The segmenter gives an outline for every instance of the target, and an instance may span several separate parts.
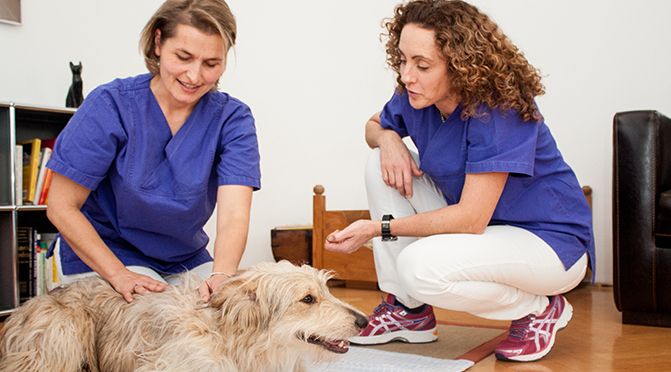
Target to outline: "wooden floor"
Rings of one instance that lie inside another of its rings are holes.
[[[474,372],[491,371],[633,371],[641,372],[671,371],[671,328],[622,325],[621,314],[617,311],[613,299],[612,287],[592,286],[584,285],[566,295],[574,309],[573,319],[565,329],[559,332],[552,352],[540,361],[532,363],[514,363],[497,361],[493,355],[482,360],[469,370]],[[332,291],[337,297],[348,302],[366,313],[371,312],[380,300],[382,293],[377,291],[334,287]],[[468,314],[437,309],[435,314],[439,320],[457,324],[480,325],[491,327],[507,327],[507,322],[485,320]]]
[[[540,361],[531,363],[514,363],[497,361],[492,354],[478,363],[468,372],[497,371],[631,371],[642,372],[671,371],[671,328],[665,328],[625,325],[621,325],[621,315],[614,306],[612,287],[582,286],[570,292],[567,296],[574,309],[573,319],[566,328],[559,333],[554,347],[551,353]],[[332,291],[337,297],[368,313],[379,303],[382,293],[378,291],[353,289],[334,287]],[[439,321],[465,325],[481,325],[487,327],[507,328],[507,322],[485,320],[468,314],[436,309],[436,315]]]

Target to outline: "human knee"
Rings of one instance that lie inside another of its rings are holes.
[[[365,169],[366,180],[370,177],[374,177],[381,178],[381,171],[380,152],[380,148],[375,148],[370,151],[367,161]]]
[[[424,294],[437,292],[446,293],[451,291],[454,285],[464,280],[463,274],[460,269],[459,257],[454,255],[451,250],[442,249],[438,251],[434,248],[445,248],[446,244],[438,237],[431,236],[419,240],[407,246],[399,255],[396,262],[400,283],[416,298],[422,298]]]
[[[402,251],[399,255],[396,262],[399,279],[405,289],[412,293],[416,293],[422,288],[427,286],[431,281],[430,267],[429,267],[427,259],[420,250],[414,248],[412,243]]]

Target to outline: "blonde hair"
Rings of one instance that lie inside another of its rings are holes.
[[[235,18],[226,2],[222,0],[167,0],[161,5],[142,30],[140,42],[140,49],[144,56],[146,68],[154,75],[159,75],[159,58],[155,53],[156,45],[155,38],[156,30],[160,30],[162,41],[174,36],[178,25],[189,25],[209,35],[219,34],[224,42],[226,52],[235,44],[237,29]]]
[[[386,43],[387,63],[397,74],[398,90],[404,91],[405,87],[401,80],[400,69],[401,55],[398,47],[402,28],[408,24],[415,24],[423,28],[434,31],[436,44],[446,61],[448,73],[453,91],[460,97],[462,108],[462,120],[479,115],[478,107],[483,104],[491,108],[517,111],[524,121],[541,121],[542,117],[535,102],[535,97],[544,94],[544,89],[539,71],[527,61],[525,57],[490,18],[468,3],[458,0],[417,0],[396,6],[393,17],[384,21],[388,39]]]

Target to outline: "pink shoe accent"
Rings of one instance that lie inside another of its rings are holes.
[[[351,343],[368,345],[377,344],[383,344],[396,340],[411,343],[425,343],[435,341],[437,337],[436,321],[431,305],[425,305],[425,309],[421,312],[416,314],[407,312],[402,306],[395,305],[395,297],[390,294],[377,306],[372,315],[369,316],[369,321],[368,325],[359,335],[350,338]]]
[[[536,316],[532,315],[528,315],[523,318],[512,321],[509,331],[508,337],[497,346],[495,350],[496,359],[510,361],[534,361],[540,359],[549,353],[555,341],[555,336],[558,331],[566,326],[572,317],[573,309],[563,295],[551,296],[549,305],[542,314]]]

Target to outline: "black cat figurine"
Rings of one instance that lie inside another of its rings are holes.
[[[83,83],[81,75],[82,67],[82,63],[75,65],[70,61],[70,68],[73,74],[71,87],[70,85],[66,99],[66,107],[71,107],[76,108],[80,106],[84,99],[82,91],[83,87]]]

